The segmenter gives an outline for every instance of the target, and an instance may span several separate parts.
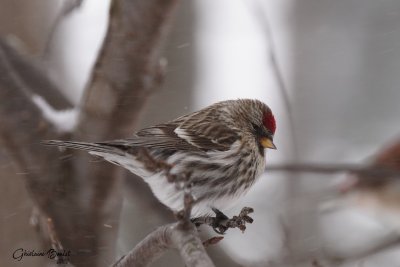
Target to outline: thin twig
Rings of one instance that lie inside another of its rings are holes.
[[[400,177],[400,171],[396,169],[380,166],[375,165],[355,164],[324,164],[302,163],[287,163],[289,164],[274,165],[270,165],[266,168],[266,172],[280,171],[287,172],[303,172],[325,174],[327,175],[346,172],[354,174],[361,175],[367,177],[387,177],[396,178]]]
[[[66,264],[69,262],[69,258],[63,255],[64,249],[56,233],[53,221],[51,218],[47,218],[47,224],[48,236],[50,237],[51,245],[55,252],[55,257],[57,264]]]
[[[276,81],[278,90],[281,94],[288,119],[290,128],[289,134],[292,141],[292,150],[293,160],[297,160],[299,155],[297,145],[295,130],[295,126],[292,107],[290,100],[289,93],[286,85],[284,79],[282,72],[280,68],[276,50],[275,43],[269,20],[266,12],[264,8],[258,4],[262,3],[257,1],[258,5],[254,2],[250,2],[244,1],[244,3],[254,15],[254,16],[258,21],[259,26],[264,30],[266,41],[268,45],[267,53],[269,61],[271,65],[272,71]]]
[[[280,68],[277,55],[277,51],[275,46],[275,42],[267,12],[261,5],[261,1],[257,1],[257,5],[254,1],[249,2],[245,1],[253,13],[255,18],[258,19],[259,25],[264,31],[265,38],[268,45],[267,48],[267,53],[272,71],[276,81],[277,87],[282,99],[289,125],[288,135],[290,136],[291,144],[291,160],[296,161],[300,161],[300,155],[297,143],[297,139],[294,115],[289,95],[288,89],[285,84],[284,77]],[[287,229],[286,241],[288,249],[288,258],[295,258],[293,244],[293,237],[297,235],[297,233],[304,232],[302,228],[302,224],[297,223],[293,215],[294,214],[288,214],[288,225],[285,226]],[[291,178],[287,184],[288,197],[287,206],[288,209],[295,204],[294,202],[295,196],[299,194],[298,190],[299,186],[299,181],[295,179],[295,174],[293,171],[288,178]],[[312,216],[308,216],[309,220],[310,220]],[[306,223],[308,228],[309,223]],[[290,228],[290,232],[287,230]]]

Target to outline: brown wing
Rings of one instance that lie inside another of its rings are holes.
[[[232,129],[227,126],[227,122],[221,119],[220,113],[217,113],[215,109],[205,109],[195,113],[184,119],[175,132],[182,138],[193,145],[204,151],[212,150],[225,151],[229,149],[233,143],[239,139],[237,132],[237,129]]]
[[[239,137],[234,130],[227,127],[224,122],[211,112],[207,112],[207,110],[203,110],[198,112],[181,117],[171,122],[146,128],[139,131],[131,138],[106,142],[104,144],[133,147],[131,146],[145,147],[151,149],[158,149],[190,151],[227,151],[231,146]]]

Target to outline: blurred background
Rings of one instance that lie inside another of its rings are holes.
[[[268,151],[267,164],[293,162],[332,163],[364,163],[385,145],[399,137],[400,131],[400,74],[400,2],[395,0],[295,0],[264,1],[260,0],[195,0],[181,2],[162,55],[169,61],[163,87],[151,96],[141,117],[139,128],[172,119],[220,100],[242,98],[256,98],[268,104],[274,112],[277,120],[276,144],[278,151]],[[338,204],[328,196],[345,175],[328,175],[267,172],[238,206],[227,215],[236,215],[244,205],[255,208],[254,221],[243,234],[236,229],[230,230],[218,245],[207,249],[218,266],[400,266],[400,246],[395,246],[399,237],[398,224],[388,223],[386,217],[351,201]],[[0,0],[0,35],[14,40],[27,55],[44,61],[50,76],[72,103],[78,105],[105,34],[108,20],[109,1],[86,0],[57,25],[58,15],[69,1],[61,0]],[[17,247],[32,248],[40,247],[36,233],[28,223],[33,206],[19,175],[4,150],[0,146],[0,231],[0,266],[51,266],[44,258],[28,258],[21,262],[12,261],[11,254]],[[153,199],[149,190],[139,179],[126,179],[116,248],[118,256],[125,254],[148,233],[158,226],[173,221],[173,216]],[[178,255],[171,250],[153,266],[183,266]],[[276,73],[278,67],[284,87],[280,86]],[[271,51],[276,59],[277,66],[271,60]],[[210,235],[205,230],[201,233],[206,237]],[[108,266],[113,259],[103,263]],[[398,218],[392,213],[386,216]]]

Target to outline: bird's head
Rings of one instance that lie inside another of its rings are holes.
[[[273,141],[274,136],[276,128],[276,122],[273,114],[271,110],[267,105],[262,102],[258,100],[246,99],[233,100],[229,105],[230,113],[233,114],[232,121],[238,129],[246,133],[247,136],[255,137],[257,143],[259,147],[270,149],[277,149]]]

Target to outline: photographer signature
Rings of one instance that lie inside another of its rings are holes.
[[[56,259],[58,264],[59,263],[63,263],[67,262],[67,260],[71,255],[71,251],[67,250],[57,251],[56,250],[52,248],[46,251],[42,251],[28,250],[22,248],[18,248],[13,252],[12,256],[14,260],[20,261],[25,257],[38,257],[36,256],[42,257],[46,257],[50,259]]]

